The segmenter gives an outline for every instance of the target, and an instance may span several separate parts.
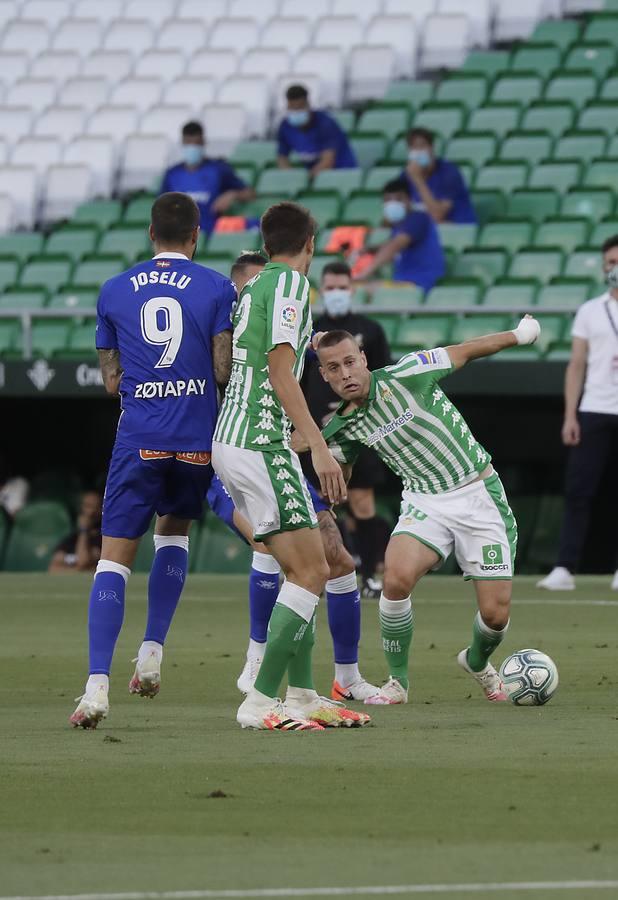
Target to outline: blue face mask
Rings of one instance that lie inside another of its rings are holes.
[[[323,292],[322,297],[325,309],[328,315],[333,318],[345,316],[351,310],[352,296],[350,290],[342,289],[331,289]]]
[[[310,117],[310,112],[306,109],[301,109],[299,110],[288,110],[287,115],[287,120],[289,124],[295,127],[302,127],[308,124]]]
[[[422,167],[425,168],[429,167],[431,163],[431,154],[426,150],[413,150],[409,150],[408,159],[411,162],[415,162]]]
[[[395,200],[385,201],[383,208],[383,215],[385,220],[392,224],[395,224],[402,221],[407,214],[406,205],[401,201]]]
[[[204,149],[202,145],[192,144],[183,144],[181,148],[182,158],[185,165],[192,167],[199,165],[203,158],[204,154]]]

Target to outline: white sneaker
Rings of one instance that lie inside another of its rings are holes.
[[[290,717],[307,719],[324,727],[362,727],[371,723],[371,717],[367,714],[346,708],[344,704],[318,695],[316,691],[295,689],[292,696],[289,688],[285,703],[286,712]]]
[[[129,686],[129,692],[144,697],[153,698],[159,693],[160,687],[160,681],[161,655],[152,649],[140,662],[139,657],[132,661],[137,663],[133,676],[130,681]]]
[[[380,689],[380,697],[385,698],[385,702],[390,705],[401,704],[406,704],[408,701],[408,689],[404,688],[398,680],[390,676],[388,680]]]
[[[241,727],[262,730],[302,731],[307,730],[317,731],[325,729],[316,722],[301,718],[293,718],[285,708],[280,698],[269,698],[257,691],[251,690],[238,709],[236,718]]]
[[[473,671],[470,667],[467,660],[468,647],[466,648],[457,655],[457,661],[461,667],[477,681],[481,687],[487,699],[492,702],[503,702],[509,699],[503,688],[502,682],[498,673],[490,662],[484,669],[478,672]]]
[[[615,571],[610,587],[612,591],[613,590],[618,591],[618,570]]]
[[[536,587],[554,591],[566,591],[575,589],[575,581],[572,574],[564,567],[554,567],[554,569],[545,577],[536,583]]]
[[[237,681],[237,688],[241,693],[248,694],[253,687],[260,669],[262,657],[251,656],[247,656],[244,667]]]
[[[85,729],[95,729],[101,719],[106,718],[109,710],[108,690],[102,685],[91,692],[75,699],[80,702],[68,721],[75,727],[81,727]]]
[[[381,693],[381,689],[362,678],[351,684],[344,687],[336,680],[333,681],[331,692],[331,699],[338,701],[358,701],[372,705],[383,705],[389,702]]]

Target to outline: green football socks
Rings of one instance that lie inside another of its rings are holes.
[[[409,653],[413,635],[414,623],[414,617],[410,597],[400,601],[390,601],[382,594],[379,603],[379,617],[383,647],[390,674],[395,679],[407,690],[409,686],[408,668],[409,662]]]
[[[316,614],[314,613],[311,621],[308,625],[300,642],[296,653],[290,660],[288,667],[288,683],[290,687],[306,689],[307,690],[315,690],[314,686],[312,666],[312,659],[313,649],[315,642]]]
[[[503,629],[497,630],[490,628],[482,619],[480,613],[477,613],[473,625],[473,631],[472,640],[467,653],[467,663],[474,672],[482,671],[487,665],[490,656],[502,641],[506,633],[508,627],[508,623]]]
[[[255,684],[255,689],[270,697],[278,696],[279,687],[291,660],[295,655],[309,626],[303,618],[282,603],[276,601],[268,626],[267,640],[264,655]]]

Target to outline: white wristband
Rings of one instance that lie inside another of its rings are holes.
[[[539,322],[533,318],[528,316],[521,319],[518,325],[513,331],[519,345],[526,345],[534,343],[539,336],[541,331]]]

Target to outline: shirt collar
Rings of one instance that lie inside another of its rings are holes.
[[[181,253],[165,251],[154,256],[153,259],[166,258],[183,259],[189,261],[189,258],[185,255]]]

